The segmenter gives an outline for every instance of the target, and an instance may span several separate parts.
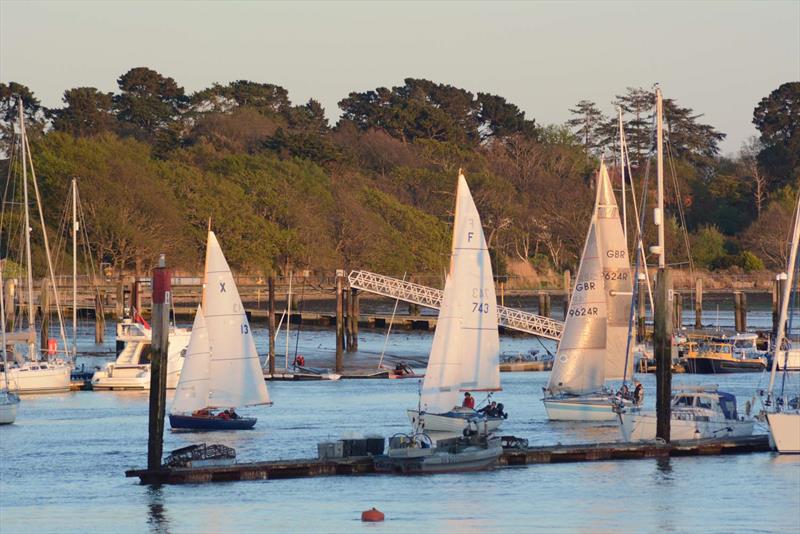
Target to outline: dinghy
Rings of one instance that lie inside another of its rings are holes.
[[[601,163],[597,184],[597,192],[594,212],[587,235],[575,286],[572,293],[563,332],[543,400],[549,420],[611,421],[617,419],[613,409],[615,396],[612,391],[605,389],[605,382],[632,376],[634,358],[626,358],[632,287],[628,253],[618,208],[606,167]]]
[[[203,301],[196,314],[184,364],[169,417],[172,429],[213,430],[235,430],[253,428],[257,418],[237,416],[235,409],[239,407],[271,404],[249,323],[231,272],[214,233],[209,231],[207,248]]]
[[[504,417],[489,417],[471,408],[461,408],[460,401],[465,392],[500,392],[499,355],[499,341],[496,298],[491,263],[479,215],[463,174],[459,172],[450,268],[446,277],[443,297],[426,372],[420,396],[420,407],[416,410],[408,410],[408,416],[414,428],[427,431],[461,432],[473,422],[478,423],[482,430],[491,431],[499,427]]]

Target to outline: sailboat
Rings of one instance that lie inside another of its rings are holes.
[[[789,316],[789,302],[796,282],[797,268],[798,244],[800,240],[800,196],[796,206],[790,254],[787,271],[787,278],[782,297],[780,314],[777,333],[773,348],[773,358],[768,391],[766,416],[769,427],[771,444],[780,453],[800,453],[800,395],[791,400],[785,393],[785,382],[789,359],[792,351],[787,334],[787,323]],[[775,386],[776,375],[779,365],[783,370],[783,379],[780,393],[776,395]]]
[[[459,407],[460,397],[467,392],[500,392],[499,355],[499,341],[496,298],[490,258],[479,215],[463,174],[459,171],[450,267],[446,277],[442,302],[417,410],[408,410],[408,417],[415,428],[428,431],[450,431],[461,432],[473,422],[477,422],[482,430],[491,431],[497,429],[503,420],[501,416],[488,417],[470,408]]]
[[[565,324],[543,400],[549,420],[562,420],[605,421],[617,419],[613,411],[614,393],[604,388],[606,381],[632,376],[633,358],[626,358],[632,286],[627,247],[616,201],[605,164],[601,163],[597,184],[596,201],[567,315]]]
[[[169,416],[170,424],[173,429],[219,430],[250,429],[256,424],[256,418],[237,416],[235,408],[271,403],[248,320],[230,269],[214,232],[208,231],[203,297],[203,301],[196,314],[183,367]]]
[[[13,146],[11,150],[10,167],[21,167],[22,203],[23,214],[20,232],[24,257],[17,260],[24,264],[25,278],[27,329],[6,333],[4,346],[4,372],[10,391],[22,394],[39,393],[66,392],[70,390],[70,378],[72,363],[57,357],[54,350],[49,350],[45,355],[40,355],[37,346],[31,253],[31,233],[29,181],[28,169],[34,192],[33,199],[37,207],[47,262],[50,286],[55,289],[56,285],[46,228],[41,208],[41,202],[24,122],[22,100],[18,100],[20,131],[15,143],[19,148],[19,156]],[[61,315],[58,290],[54,294],[62,341],[68,357],[69,355],[65,332]],[[13,229],[1,227],[6,222],[5,217],[0,223],[1,234],[10,235]],[[19,200],[14,198],[4,198],[4,202],[11,206]],[[5,352],[9,344],[15,346],[11,355]],[[6,305],[13,306],[14,302],[7,302]],[[10,250],[6,243],[4,249]]]
[[[15,421],[20,400],[18,396],[11,392],[9,388],[6,347],[6,335],[4,294],[0,294],[0,340],[3,344],[0,348],[0,354],[2,354],[2,359],[3,381],[2,387],[0,387],[0,424],[11,424]],[[4,287],[3,284],[3,269],[0,267],[0,288]]]
[[[699,386],[685,386],[672,391],[670,406],[670,439],[679,440],[748,436],[752,434],[754,423],[753,419],[740,416],[737,411],[736,397],[731,393],[719,391],[716,385],[703,385]],[[658,255],[660,273],[665,271],[666,261],[664,230],[663,126],[663,102],[661,90],[656,88],[656,118],[657,130],[656,135],[658,203],[654,211],[655,222],[658,227],[658,245],[651,247],[651,251]],[[656,412],[646,412],[621,405],[615,409],[618,415],[622,437],[626,441],[651,440],[656,438],[658,418]],[[670,340],[673,332],[667,332]]]

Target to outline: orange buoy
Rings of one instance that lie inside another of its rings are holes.
[[[49,356],[55,355],[57,351],[57,340],[53,338],[49,338],[47,343],[48,351],[47,350]]]
[[[361,517],[362,522],[379,522],[384,521],[384,514],[380,511],[373,507],[372,509],[362,512]]]

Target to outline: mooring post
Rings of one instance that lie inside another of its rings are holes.
[[[673,292],[673,298],[674,296],[673,305],[673,322],[674,328],[680,329],[682,325],[683,299],[683,295],[677,292]]]
[[[95,344],[104,344],[105,320],[103,301],[99,291],[95,295]]]
[[[5,292],[4,298],[5,308],[5,313],[6,331],[13,331],[16,306],[15,300],[16,294],[16,288],[17,280],[13,278],[5,279],[5,287],[3,288]]]
[[[166,370],[169,336],[169,317],[171,305],[171,283],[170,272],[166,267],[164,254],[161,254],[157,268],[153,269],[152,278],[152,340],[149,418],[148,455],[148,470],[160,469],[163,450],[163,440],[167,368]]]
[[[350,316],[350,305],[349,292],[346,281],[343,281],[342,294],[343,322],[343,347],[344,351],[349,352],[350,350],[349,346],[350,338],[350,326],[349,322]]]
[[[275,303],[275,275],[272,271],[268,279],[269,318],[268,319],[269,341],[268,368],[271,375],[275,373],[275,336],[276,332]]]
[[[745,332],[747,329],[747,294],[744,292],[740,292],[739,295],[740,304],[739,308],[740,316],[739,323],[740,321],[741,332]]]
[[[343,288],[344,270],[337,270],[336,275],[336,356],[335,373],[341,373],[343,369],[344,335],[343,314]]]
[[[646,309],[645,305],[646,301],[645,297],[647,289],[646,282],[646,278],[644,273],[639,273],[637,282],[638,286],[637,291],[637,340],[640,342],[644,342],[646,338]]]
[[[702,278],[697,277],[695,285],[695,328],[699,329],[702,328],[702,318],[703,296],[703,285]]]
[[[735,328],[736,332],[743,332],[744,330],[742,322],[742,298],[743,294],[737,290],[734,294],[734,310]]]
[[[50,317],[49,302],[49,285],[47,277],[41,280],[39,301],[41,317],[40,344],[40,348],[44,351],[48,351],[49,337],[49,321]]]
[[[351,291],[352,313],[352,344],[351,349],[354,351],[358,351],[358,337],[359,331],[360,309],[360,294],[358,289],[352,288]]]
[[[355,350],[353,346],[354,342],[353,337],[353,317],[354,313],[353,302],[353,290],[349,290],[345,287],[344,293],[346,305],[346,316],[345,320],[346,334],[346,349],[349,353]]]
[[[135,308],[138,313],[142,315],[141,302],[141,290],[140,281],[137,275],[133,280],[131,287],[131,292],[130,305],[132,309]]]
[[[654,320],[654,328],[653,339],[656,364],[656,385],[657,437],[669,443],[670,437],[672,358],[672,305],[671,301],[673,296],[671,276],[667,267],[660,267],[658,273]]]
[[[124,314],[124,280],[121,274],[118,279],[116,290],[115,311],[115,319],[118,321],[122,319]]]

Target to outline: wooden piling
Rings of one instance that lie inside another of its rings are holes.
[[[744,293],[738,291],[734,293],[734,308],[735,328],[737,332],[744,332],[746,329],[746,297]]]
[[[674,328],[680,329],[682,325],[683,299],[683,294],[674,291],[673,296],[673,322]]]
[[[656,435],[669,444],[670,436],[672,360],[672,305],[670,301],[673,296],[671,274],[667,267],[661,267],[658,272],[656,298],[654,314],[654,328],[653,339],[656,364],[656,404],[657,420]]]
[[[550,317],[550,296],[548,293],[540,292],[538,295],[538,315],[545,317]]]
[[[95,344],[104,344],[105,321],[105,317],[102,297],[98,290],[95,295]]]
[[[700,329],[702,328],[702,319],[703,297],[703,283],[702,278],[697,277],[695,284],[695,301],[694,305],[695,313],[695,328]]]
[[[114,315],[116,320],[119,321],[123,318],[124,314],[124,280],[122,276],[120,276],[117,283],[116,292],[115,308]]]
[[[171,284],[170,271],[166,268],[164,255],[160,256],[158,267],[153,270],[152,277],[152,341],[149,419],[148,452],[148,469],[160,469],[163,450],[163,439],[165,408],[169,322],[169,318],[171,298]]]
[[[41,281],[40,290],[40,309],[41,319],[40,342],[40,347],[43,352],[48,350],[49,338],[49,323],[50,317],[49,294],[49,282],[47,278],[43,278]]]
[[[646,337],[646,326],[645,322],[646,318],[646,309],[645,305],[646,301],[646,293],[647,289],[646,284],[646,280],[644,276],[640,276],[636,283],[638,284],[637,293],[637,342],[644,342]]]
[[[358,289],[352,288],[350,296],[351,311],[349,316],[350,318],[351,336],[351,340],[349,343],[350,351],[358,351],[358,332],[360,316],[360,295]]]
[[[344,313],[343,307],[344,303],[343,289],[344,283],[344,270],[337,270],[336,283],[336,355],[335,372],[340,374],[343,370],[344,333],[343,317]]]
[[[275,342],[276,328],[275,305],[275,277],[274,272],[269,275],[268,282],[269,315],[268,320],[269,342],[268,365],[269,373],[274,376],[275,370]]]
[[[136,309],[137,312],[141,314],[142,307],[141,302],[141,283],[138,277],[135,277],[131,284],[130,305],[132,309]]]

